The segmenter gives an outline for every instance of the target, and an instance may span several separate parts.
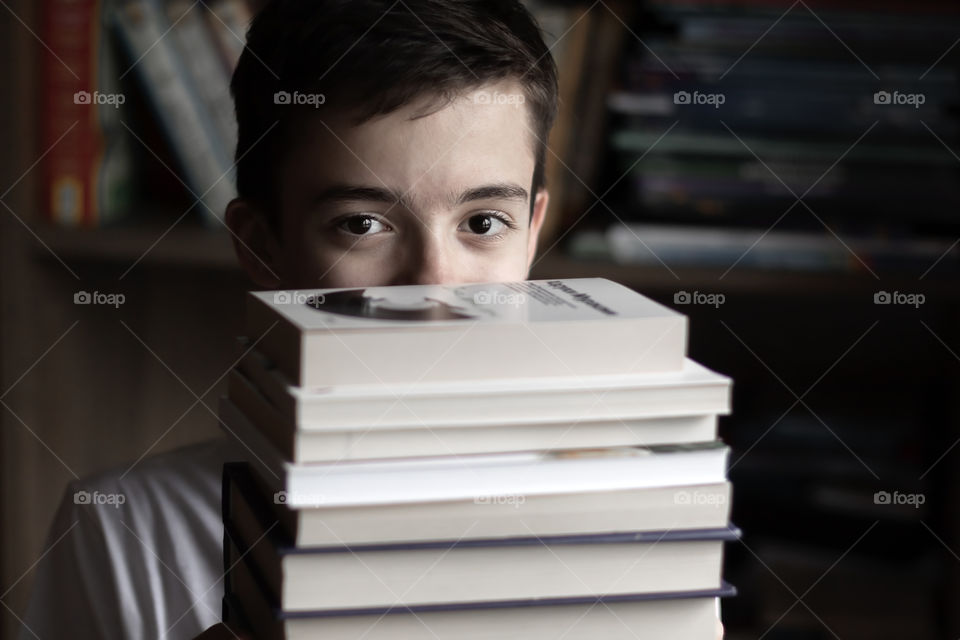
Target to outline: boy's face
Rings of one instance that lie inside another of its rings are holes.
[[[536,240],[547,207],[547,193],[529,194],[534,167],[534,137],[520,84],[506,81],[473,89],[439,110],[418,118],[427,103],[419,102],[353,127],[343,118],[306,118],[283,162],[279,184],[282,238],[271,238],[260,212],[238,200],[228,209],[228,223],[244,244],[235,243],[242,263],[256,283],[265,288],[345,287],[406,284],[524,280],[536,250]],[[335,103],[336,96],[325,96],[327,107]],[[530,197],[535,197],[533,219],[530,215]],[[247,246],[261,257],[252,257]]]

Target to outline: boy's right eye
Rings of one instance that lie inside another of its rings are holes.
[[[386,225],[375,217],[368,215],[353,215],[342,219],[338,222],[337,227],[350,234],[359,236],[368,235],[372,235],[388,229]]]

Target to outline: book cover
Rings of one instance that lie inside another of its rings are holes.
[[[681,370],[686,352],[686,317],[622,285],[602,278],[533,281],[253,292],[248,296],[247,335],[298,386],[313,386],[486,379],[508,377],[592,375]]]

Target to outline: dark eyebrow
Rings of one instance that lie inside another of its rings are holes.
[[[528,198],[528,193],[526,189],[513,183],[497,183],[471,188],[465,191],[457,198],[457,204],[463,204],[471,201],[488,199],[515,200],[526,202]]]
[[[323,204],[340,201],[360,201],[377,202],[389,204],[394,204],[398,203],[406,206],[401,193],[387,188],[354,185],[338,184],[325,188],[314,197],[314,204]]]
[[[381,187],[343,184],[335,184],[320,191],[313,199],[314,205],[319,205],[341,201],[354,201],[377,202],[387,204],[398,204],[404,208],[410,208],[400,191]],[[492,199],[528,201],[528,193],[526,189],[514,183],[495,183],[467,189],[454,199],[457,205],[478,200]]]

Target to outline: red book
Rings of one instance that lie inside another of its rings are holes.
[[[116,89],[117,75],[109,49],[101,0],[43,0],[40,38],[47,46],[42,49],[40,91],[40,152],[42,156],[41,202],[44,217],[51,222],[65,226],[97,226],[118,215],[127,208],[130,186],[129,142],[120,123],[120,109],[127,99]]]

